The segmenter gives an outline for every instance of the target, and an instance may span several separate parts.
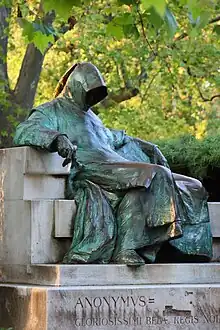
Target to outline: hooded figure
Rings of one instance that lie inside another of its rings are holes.
[[[166,160],[158,148],[153,144],[127,136],[124,131],[117,131],[106,128],[98,117],[89,108],[105,98],[107,94],[107,89],[103,79],[97,68],[90,63],[79,63],[71,68],[63,77],[57,89],[55,99],[32,110],[27,120],[18,126],[14,140],[16,145],[39,147],[50,152],[58,152],[64,159],[64,165],[73,160],[65,194],[67,199],[75,199],[77,206],[77,212],[74,222],[73,238],[71,247],[64,258],[64,263],[118,263],[132,265],[140,265],[146,262],[165,261],[208,261],[212,256],[212,241],[207,204],[207,195],[200,182],[194,179],[171,173]]]

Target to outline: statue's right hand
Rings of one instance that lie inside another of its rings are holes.
[[[65,136],[63,135],[61,135],[57,137],[56,142],[56,148],[59,155],[65,159],[62,165],[63,165],[64,168],[68,163],[72,162],[75,158],[76,150],[77,150],[77,146],[72,144],[69,139]]]

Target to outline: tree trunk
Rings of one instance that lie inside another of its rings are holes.
[[[9,102],[8,97],[10,93],[9,81],[8,77],[7,66],[7,55],[8,37],[6,31],[9,25],[9,20],[11,13],[11,9],[4,6],[0,6],[0,54],[1,52],[0,61],[0,91],[1,95],[0,104],[0,145],[4,146],[9,137],[6,135],[10,135],[9,124],[7,119]]]
[[[16,103],[24,109],[31,109],[33,106],[35,96],[40,76],[42,69],[44,58],[51,45],[47,48],[43,55],[38,49],[37,49],[33,43],[30,43],[27,47],[25,55],[22,64],[17,82],[14,92]],[[55,16],[54,10],[46,14],[42,20],[47,26],[51,26],[54,20]]]
[[[6,29],[7,29],[9,25],[8,21],[11,13],[11,9],[4,6],[3,6],[1,7],[0,8],[0,54],[1,52],[0,61],[0,90],[9,90],[9,84],[7,70],[7,53],[8,37],[6,33]]]
[[[44,55],[35,47],[33,43],[32,43],[27,46],[25,55],[22,64],[20,72],[14,92],[15,100],[18,105],[25,109],[30,109],[33,107],[34,99],[39,80],[45,55]]]

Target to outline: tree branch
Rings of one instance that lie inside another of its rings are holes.
[[[220,98],[220,94],[213,95],[212,97],[208,98],[207,98],[203,95],[200,87],[198,83],[198,82],[195,81],[198,91],[200,96],[204,103],[205,102],[211,102],[216,98]]]
[[[174,43],[183,39],[189,36],[188,35],[188,34],[184,32],[185,33],[183,33],[174,39]],[[217,16],[217,17],[210,20],[209,21],[207,24],[208,25],[215,23],[219,21],[220,21],[220,16]]]
[[[149,95],[149,91],[153,82],[157,76],[160,72],[160,70],[158,70],[152,77],[147,87],[145,95],[142,97],[142,103],[145,97],[145,101],[147,100]]]
[[[155,56],[157,55],[153,49],[146,35],[145,30],[143,19],[140,11],[138,7],[138,5],[136,9],[140,20],[140,21],[142,32],[144,38],[148,45],[148,46],[151,51]]]
[[[100,101],[100,105],[98,106],[93,107],[93,111],[97,114],[99,113],[99,109],[100,107],[105,108],[109,108],[124,101],[128,100],[134,97],[139,94],[139,89],[135,88],[132,89],[122,88],[115,93],[109,93],[107,98],[101,102]]]
[[[124,84],[127,89],[132,89],[132,84],[128,76],[128,75],[124,61],[123,60],[120,64],[120,68]]]
[[[216,98],[220,98],[220,94],[218,94],[214,95],[209,98],[207,98],[204,96],[198,83],[196,80],[197,77],[192,72],[190,67],[188,65],[187,70],[187,72],[189,76],[193,79],[195,83],[200,96],[204,103],[205,102],[211,102]],[[183,62],[186,63],[186,61]]]
[[[215,18],[211,19],[208,23],[208,24],[212,24],[217,22],[220,21],[220,15]]]

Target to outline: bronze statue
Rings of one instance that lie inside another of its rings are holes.
[[[212,241],[207,204],[207,194],[200,182],[194,179],[172,173],[165,158],[156,145],[128,136],[125,132],[106,128],[101,121],[90,108],[102,100],[107,96],[107,89],[101,74],[93,64],[84,62],[73,66],[63,77],[57,89],[57,94],[55,99],[32,110],[27,120],[20,124],[17,128],[14,140],[16,145],[39,147],[50,152],[57,152],[65,159],[63,166],[72,161],[72,165],[67,184],[66,199],[75,199],[77,204],[77,212],[74,222],[74,228],[72,244],[64,259],[63,263],[117,263],[131,265],[138,265],[158,261],[209,261],[212,256]]]

